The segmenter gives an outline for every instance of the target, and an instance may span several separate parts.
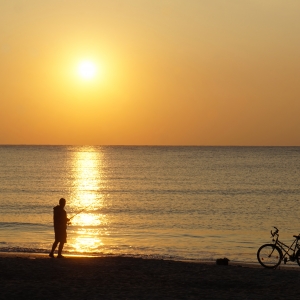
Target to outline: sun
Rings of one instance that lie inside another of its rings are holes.
[[[85,60],[86,61],[81,61],[78,65],[78,73],[81,78],[85,80],[89,80],[94,78],[95,77],[97,72],[97,68],[95,63],[91,61]]]

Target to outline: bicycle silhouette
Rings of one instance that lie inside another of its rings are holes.
[[[257,254],[257,258],[259,262],[263,267],[268,268],[277,268],[283,260],[285,265],[288,261],[292,261],[292,262],[296,261],[300,267],[300,244],[299,246],[300,235],[292,235],[295,239],[290,247],[279,240],[279,232],[278,228],[274,227],[276,231],[271,232],[273,244],[267,244],[263,245],[258,249]]]

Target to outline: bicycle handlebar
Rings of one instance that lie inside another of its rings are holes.
[[[278,228],[274,226],[273,228],[275,228],[275,230],[273,233],[271,229],[271,234],[273,238],[277,233],[278,235],[279,229]]]

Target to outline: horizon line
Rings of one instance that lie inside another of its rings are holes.
[[[0,146],[76,146],[97,147],[300,147],[300,145],[207,145],[185,144],[101,144],[49,144],[1,144],[0,142]]]

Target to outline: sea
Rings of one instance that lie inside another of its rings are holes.
[[[190,261],[211,261],[225,257],[235,262],[257,263],[256,253],[260,245],[271,242],[270,232],[275,225],[279,230],[280,239],[290,245],[294,235],[300,232],[300,211],[298,207],[300,196],[300,147],[209,147],[187,146],[58,146],[0,145],[0,252],[35,253],[48,253],[54,240],[53,223],[53,208],[63,196],[67,202],[65,209],[72,223],[67,228],[68,236],[64,249],[65,255],[112,256],[123,256]]]

